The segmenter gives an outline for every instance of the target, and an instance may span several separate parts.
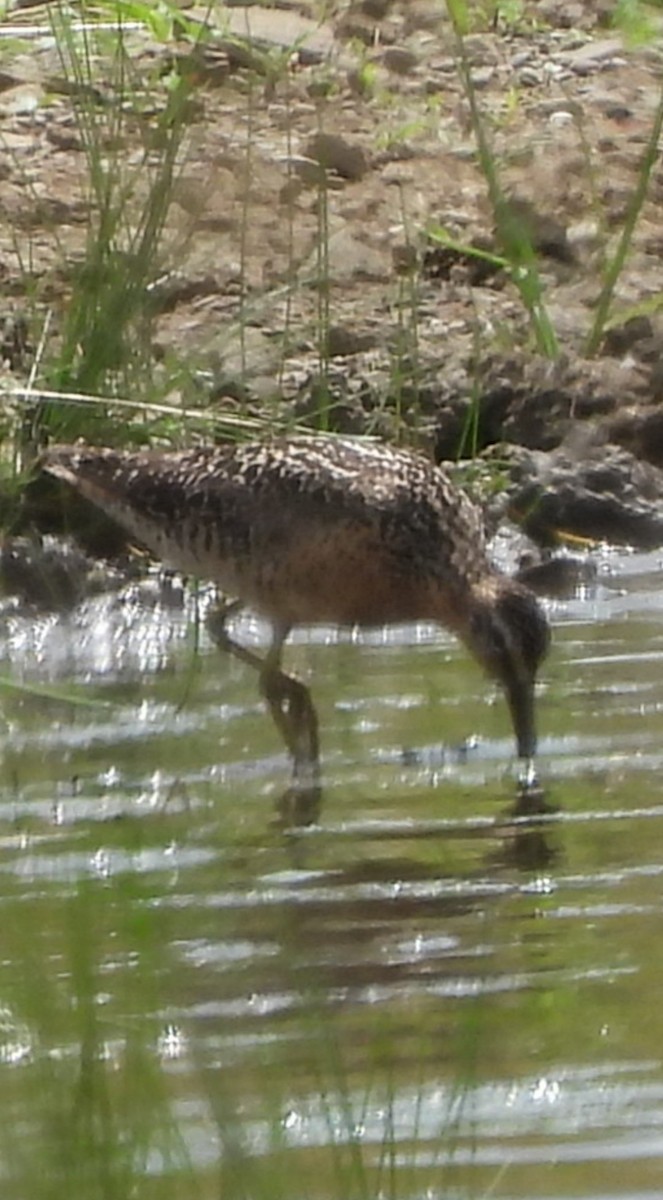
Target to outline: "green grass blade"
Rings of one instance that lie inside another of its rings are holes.
[[[656,112],[648,140],[643,155],[635,190],[631,199],[619,242],[612,258],[607,264],[603,286],[599,295],[594,320],[586,344],[586,353],[590,355],[595,354],[599,347],[607,324],[616,286],[624,267],[630,251],[636,226],[648,194],[651,176],[659,156],[659,144],[663,128],[663,86],[662,84]]]

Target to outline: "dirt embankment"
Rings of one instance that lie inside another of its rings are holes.
[[[534,352],[531,323],[507,270],[459,250],[463,245],[500,253],[453,32],[438,0],[367,0],[324,6],[309,0],[282,0],[273,6],[229,4],[210,11],[187,7],[180,40],[159,42],[140,27],[124,31],[133,69],[131,119],[121,123],[121,155],[132,177],[135,203],[149,183],[149,140],[156,126],[148,105],[169,72],[189,71],[195,83],[173,191],[149,287],[150,347],[164,398],[189,403],[181,365],[216,413],[247,413],[263,421],[314,421],[324,404],[331,429],[415,440],[445,461],[464,453],[491,452],[507,482],[504,505],[544,541],[557,529],[647,545],[660,542],[663,448],[660,297],[663,292],[660,167],[655,167],[628,259],[615,290],[610,329],[591,358],[586,348],[606,268],[625,223],[660,96],[661,39],[655,32],[637,48],[608,26],[614,4],[552,0],[524,6],[511,25],[504,9],[499,19],[479,21],[463,42],[500,182],[535,250],[545,307],[560,348],[552,361]],[[16,39],[4,53],[0,108],[5,155],[0,173],[0,259],[4,296],[3,381],[6,395],[25,384],[35,359],[35,309],[52,314],[47,341],[57,344],[71,297],[76,264],[85,259],[91,217],[90,160],[76,113],[82,94],[63,74],[63,62],[43,8],[12,13],[29,34],[29,54]],[[110,65],[99,57],[94,104],[112,104],[115,83]],[[192,47],[196,21],[213,26],[206,46]],[[429,237],[442,230],[456,243],[450,250]]]

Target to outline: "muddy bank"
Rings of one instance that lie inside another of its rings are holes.
[[[663,330],[654,300],[661,293],[660,172],[654,171],[626,265],[618,280],[609,322],[593,355],[587,355],[598,297],[633,196],[659,96],[662,53],[655,10],[646,40],[631,46],[611,24],[614,4],[553,1],[477,18],[463,45],[502,187],[534,248],[547,313],[559,347],[552,361],[535,354],[531,324],[509,273],[495,259],[500,250],[451,28],[443,6],[431,0],[363,0],[320,10],[311,0],[282,0],[277,8],[232,3],[220,13],[187,8],[182,27],[161,42],[131,23],[124,32],[134,74],[131,97],[122,97],[104,55],[94,60],[96,116],[127,104],[127,116],[102,145],[130,182],[133,209],[139,213],[168,96],[163,79],[187,76],[193,88],[158,252],[142,280],[141,326],[146,394],[210,414],[224,437],[224,422],[248,416],[265,430],[297,423],[415,443],[440,462],[482,456],[503,503],[480,491],[492,521],[507,513],[546,546],[561,532],[643,546],[658,545],[663,452],[661,352]],[[9,413],[19,405],[16,392],[30,381],[32,421],[42,379],[60,352],[97,211],[91,194],[80,88],[70,86],[51,25],[20,8],[0,95],[0,119],[9,154],[0,174],[0,260],[4,283],[2,387]],[[30,492],[20,513],[5,502],[10,532],[54,530],[53,495]],[[107,394],[121,394],[121,370],[133,347],[130,326],[117,331],[115,372],[106,375]],[[92,439],[137,440],[122,410],[110,410]],[[116,550],[108,528],[97,540]]]

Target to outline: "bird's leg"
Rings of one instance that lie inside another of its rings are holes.
[[[239,660],[259,670],[263,668],[263,660],[257,655],[231,638],[227,630],[227,621],[244,607],[243,601],[235,600],[223,604],[213,610],[207,615],[206,624],[209,635],[216,646]]]
[[[282,670],[281,659],[283,645],[290,631],[287,625],[274,624],[271,647],[263,658],[231,639],[226,630],[227,619],[242,607],[241,602],[234,602],[212,613],[207,623],[210,635],[217,646],[259,671],[260,690],[269,708],[272,718],[284,741],[293,763],[293,788],[284,796],[283,807],[290,809],[294,802],[294,820],[312,819],[320,799],[320,776],[318,720],[309,690],[303,683]]]
[[[312,789],[319,789],[320,777],[318,723],[316,711],[311,698],[309,689],[300,681],[284,672],[281,667],[281,657],[283,645],[290,631],[289,626],[274,625],[272,643],[266,657],[263,661],[260,676],[260,689],[269,707],[272,718],[282,736],[293,762],[293,787],[308,792]]]

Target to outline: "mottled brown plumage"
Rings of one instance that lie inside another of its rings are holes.
[[[130,453],[79,446],[54,447],[43,459],[44,469],[65,480],[118,521],[167,565],[212,581],[271,620],[275,637],[265,662],[229,642],[219,627],[215,634],[237,654],[261,667],[262,689],[297,764],[317,757],[316,719],[305,688],[279,670],[282,645],[293,625],[320,623],[367,626],[426,619],[439,622],[454,631],[505,689],[521,758],[535,753],[534,690],[536,671],[548,647],[548,624],[530,591],[496,571],[487,559],[480,514],[446,474],[419,455],[357,439],[306,436],[177,453]],[[310,723],[309,734],[302,735],[299,720]]]

